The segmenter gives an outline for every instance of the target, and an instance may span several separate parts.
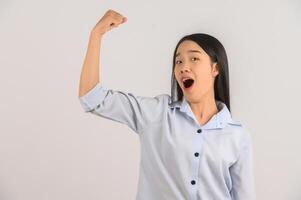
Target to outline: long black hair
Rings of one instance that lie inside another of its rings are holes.
[[[215,99],[221,101],[226,104],[226,105],[230,112],[230,106],[229,82],[228,60],[225,49],[219,40],[212,36],[204,33],[197,33],[193,34],[187,35],[181,38],[175,48],[173,56],[171,84],[171,95],[172,101],[177,101],[183,99],[183,94],[182,90],[177,82],[174,74],[175,62],[176,54],[178,47],[183,41],[188,40],[196,42],[210,57],[211,63],[216,62],[218,68],[219,74],[215,77],[214,86],[214,91]]]

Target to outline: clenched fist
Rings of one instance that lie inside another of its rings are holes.
[[[97,23],[94,27],[92,31],[94,35],[95,34],[101,36],[108,31],[109,31],[113,28],[117,27],[121,24],[127,21],[127,18],[115,11],[110,9],[105,14]]]

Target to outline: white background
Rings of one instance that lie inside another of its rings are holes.
[[[82,1],[60,0],[45,1],[37,0],[20,1],[12,0],[0,0],[0,89],[1,93],[0,114],[0,200],[93,200],[106,199],[123,200],[135,198],[138,178],[140,149],[138,136],[129,128],[122,124],[85,113],[79,103],[78,98],[79,77],[89,38],[89,32],[108,9],[112,9],[127,17],[128,21],[107,33],[102,40],[101,51],[101,82],[105,87],[130,92],[140,96],[153,96],[164,93],[170,94],[170,82],[173,51],[178,40],[184,35],[199,32],[208,33],[219,39],[226,49],[229,62],[232,115],[250,129],[254,144],[254,154],[257,196],[259,200],[301,200],[301,155],[300,106],[301,96],[300,65],[301,27],[301,2],[297,0],[277,1],[273,0],[231,1],[195,1],[190,0],[182,1],[162,0],[144,1]]]

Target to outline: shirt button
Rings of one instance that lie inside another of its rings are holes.
[[[195,180],[192,180],[191,183],[193,185],[196,183]]]
[[[199,153],[197,152],[194,154],[196,158],[197,156],[198,158]]]
[[[202,131],[203,130],[199,129],[198,128],[197,133],[201,133]]]

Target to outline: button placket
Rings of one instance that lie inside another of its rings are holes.
[[[202,129],[197,129],[196,134],[200,134],[202,131]],[[196,183],[196,181],[195,180],[191,180],[190,184],[191,182],[191,185],[195,185]],[[198,157],[199,155],[198,151],[197,153],[196,151],[194,154],[195,157]]]

